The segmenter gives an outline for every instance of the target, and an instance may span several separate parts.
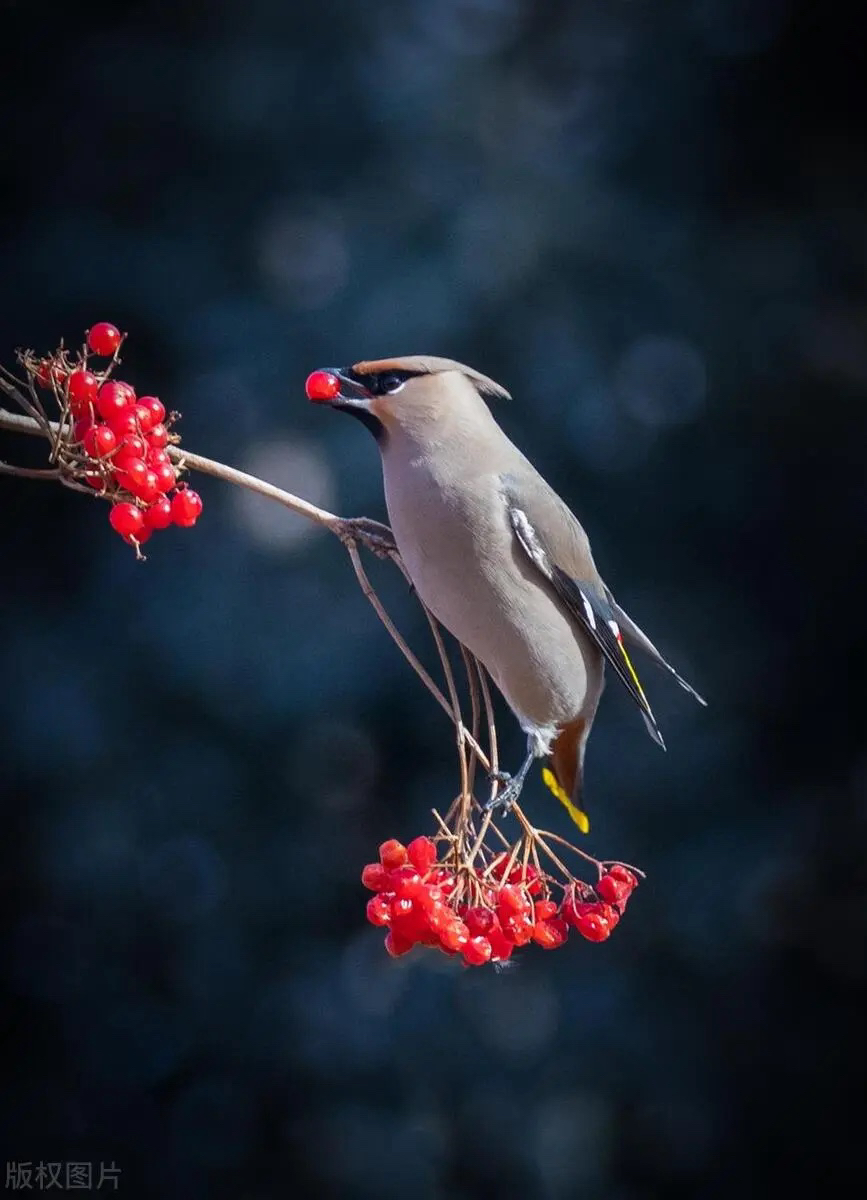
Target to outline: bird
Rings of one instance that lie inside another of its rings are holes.
[[[583,803],[584,757],[608,665],[636,704],[654,741],[665,750],[663,738],[626,646],[639,648],[704,706],[704,699],[663,657],[648,637],[618,604],[596,567],[587,535],[576,516],[497,423],[490,405],[512,398],[504,388],[480,372],[451,359],[420,355],[360,361],[349,367],[317,369],[307,379],[308,398],[359,419],[373,435],[380,450],[386,505],[393,536],[415,592],[437,620],[484,665],[526,735],[526,754],[516,774],[499,776],[505,785],[493,801],[507,809],[515,804],[535,760],[547,760],[542,777],[584,832],[590,827]]]

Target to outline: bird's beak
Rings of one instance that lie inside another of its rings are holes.
[[[343,368],[322,368],[315,371],[307,378],[306,393],[309,399],[316,403],[326,404],[336,409],[352,411],[361,410],[369,413],[373,396],[366,388],[348,376]]]

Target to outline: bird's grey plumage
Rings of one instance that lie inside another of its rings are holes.
[[[551,756],[558,782],[574,799],[580,794],[584,750],[603,687],[605,658],[610,661],[642,710],[653,735],[661,742],[652,713],[623,646],[620,631],[667,667],[650,641],[617,606],[596,568],[587,537],[577,518],[500,428],[482,396],[507,395],[494,381],[450,360],[422,356],[362,362],[339,374],[349,389],[340,407],[362,406],[366,420],[378,421],[386,504],[396,541],[417,593],[440,622],[483,662],[528,735],[532,752]]]

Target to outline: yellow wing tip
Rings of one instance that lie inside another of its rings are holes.
[[[543,781],[549,789],[564,806],[575,824],[583,834],[589,833],[590,825],[588,815],[574,804],[571,799],[559,783],[550,768],[543,766],[542,773]]]

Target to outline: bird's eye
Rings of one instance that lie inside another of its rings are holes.
[[[392,394],[398,391],[406,381],[406,376],[399,372],[387,372],[379,375],[377,382],[377,392],[380,394]]]

